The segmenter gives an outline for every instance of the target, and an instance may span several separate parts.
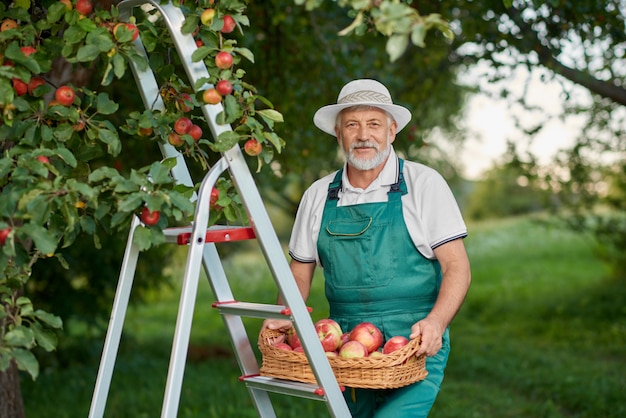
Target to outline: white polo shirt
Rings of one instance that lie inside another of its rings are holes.
[[[413,242],[422,255],[429,259],[435,259],[434,249],[449,241],[467,236],[467,229],[456,201],[448,185],[441,175],[433,169],[422,164],[404,160],[403,173],[408,193],[402,196],[402,207],[404,219]],[[315,181],[305,192],[299,205],[289,244],[289,253],[293,259],[303,262],[320,262],[317,250],[317,242],[325,203],[329,186],[336,174],[335,172]],[[391,185],[397,181],[398,160],[393,148],[379,176],[367,189],[355,188],[349,182],[345,165],[342,180],[342,188],[339,192],[338,206],[343,206],[387,201],[387,193]]]

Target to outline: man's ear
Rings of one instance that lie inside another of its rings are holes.
[[[392,143],[395,141],[397,130],[397,124],[394,120],[389,128],[390,132],[390,143]]]

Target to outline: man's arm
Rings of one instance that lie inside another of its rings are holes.
[[[290,263],[290,268],[296,282],[297,286],[305,302],[309,295],[316,263],[304,263],[292,259]],[[263,328],[276,329],[287,329],[291,327],[291,321],[285,320],[268,319],[264,321]],[[277,301],[277,305],[284,305],[284,302],[279,294]]]
[[[417,354],[424,353],[429,356],[435,355],[442,346],[442,337],[445,330],[461,307],[470,285],[471,280],[470,265],[462,239],[456,239],[438,247],[433,251],[442,268],[442,282],[438,297],[433,308],[427,317],[413,325],[410,339],[421,335],[421,346]]]

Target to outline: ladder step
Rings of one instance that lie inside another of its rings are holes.
[[[291,317],[291,311],[289,308],[282,305],[276,305],[256,303],[233,301],[223,301],[219,302],[213,302],[212,307],[217,308],[221,314],[232,314],[242,316],[257,318],[288,319],[290,319],[285,317]],[[307,307],[308,312],[312,312],[312,308]]]
[[[205,237],[205,242],[225,242],[247,240],[257,238],[253,228],[249,226],[233,226],[215,225],[208,228]],[[190,243],[192,232],[192,226],[188,226],[186,227],[177,227],[164,229],[164,233],[166,238],[166,242],[181,245],[186,245]]]
[[[238,379],[244,382],[248,387],[286,395],[294,396],[321,401],[326,401],[324,388],[314,384],[304,383],[257,375],[253,375],[251,376],[242,376]]]

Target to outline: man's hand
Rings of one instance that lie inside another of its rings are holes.
[[[265,329],[277,330],[281,330],[286,332],[289,329],[293,327],[292,322],[288,320],[274,319],[266,319],[263,323],[261,330],[261,333]],[[270,344],[274,344],[280,342],[284,342],[286,336],[285,332],[271,341],[269,341]]]
[[[409,338],[414,339],[421,335],[421,340],[420,347],[416,354],[417,355],[426,354],[426,356],[434,356],[442,348],[442,338],[445,328],[440,325],[438,321],[426,317],[424,319],[417,322],[412,326]]]

